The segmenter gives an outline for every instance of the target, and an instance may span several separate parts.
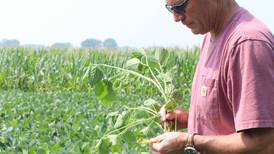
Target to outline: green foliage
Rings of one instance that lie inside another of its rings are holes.
[[[1,48],[0,54],[0,153],[101,153],[140,153],[149,151],[148,147],[137,143],[138,139],[149,138],[154,136],[162,131],[159,125],[159,116],[157,112],[164,103],[167,108],[174,109],[174,105],[181,105],[187,110],[191,83],[197,59],[198,51],[187,52],[179,49],[159,49],[133,50],[129,52],[115,51],[109,52],[84,49],[68,49],[64,50],[50,49],[35,50],[28,48]],[[114,66],[123,69],[114,69]],[[94,64],[105,64],[101,66]],[[113,67],[106,67],[108,65]]]
[[[105,48],[114,49],[118,47],[118,46],[117,42],[113,39],[112,38],[108,38],[104,40],[103,45]]]
[[[83,48],[95,48],[103,46],[102,45],[102,41],[96,39],[90,38],[91,39],[87,39],[82,42],[81,45]]]
[[[21,44],[20,43],[18,40],[14,39],[2,39],[0,42],[0,46],[5,47],[17,47]]]
[[[182,99],[178,98],[180,95],[180,87],[176,87],[174,83],[174,78],[173,73],[174,69],[167,70],[164,69],[168,63],[170,53],[167,49],[155,50],[154,56],[149,56],[145,51],[141,51],[133,54],[133,57],[126,62],[124,67],[113,66],[106,64],[94,64],[95,67],[102,68],[108,68],[113,69],[118,71],[118,74],[128,74],[127,79],[122,76],[118,76],[126,80],[132,78],[136,79],[140,79],[149,83],[156,88],[155,93],[161,97],[157,100],[150,98],[144,101],[144,105],[139,106],[135,108],[127,108],[122,112],[118,116],[115,123],[114,127],[109,129],[106,133],[99,141],[97,145],[101,147],[105,140],[110,135],[121,136],[122,139],[126,144],[133,145],[136,140],[142,140],[143,137],[148,137],[149,128],[153,128],[153,124],[157,126],[161,125],[159,119],[159,112],[161,105],[165,108],[168,113],[174,111],[178,104],[183,102],[177,102]],[[176,132],[176,120],[175,123],[164,123],[164,131],[169,131],[175,128]],[[145,127],[141,130],[138,130],[138,126]],[[134,134],[129,130],[135,129]],[[146,112],[142,114],[138,113],[140,111]],[[135,133],[140,135],[135,137]],[[97,153],[101,150],[97,148]],[[131,115],[127,115],[130,111]],[[114,79],[119,80],[118,77]],[[137,87],[141,89],[143,87]],[[162,128],[160,126],[158,130]],[[121,146],[123,145],[121,142]]]
[[[51,48],[57,48],[61,49],[72,48],[72,45],[68,42],[58,42],[53,44],[52,43]]]

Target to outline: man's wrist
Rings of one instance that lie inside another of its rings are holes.
[[[198,152],[199,152],[199,147],[198,149],[197,145],[195,141],[195,137],[199,134],[195,133],[194,133],[192,138],[193,144],[193,145]]]
[[[197,133],[192,133],[194,134],[188,134],[186,141],[185,148],[184,147],[184,152],[187,154],[195,154],[199,151],[196,149],[194,138],[196,134]]]

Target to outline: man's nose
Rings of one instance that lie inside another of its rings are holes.
[[[174,11],[173,13],[174,21],[177,22],[184,20],[185,16],[184,13],[178,13]]]

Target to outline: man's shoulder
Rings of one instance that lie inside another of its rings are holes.
[[[268,27],[262,22],[247,11],[246,10],[236,22],[235,27],[231,33],[231,39],[237,42],[233,42],[235,43],[241,43],[248,40],[252,40],[268,42],[268,43],[273,44],[274,42],[274,37],[272,33]]]

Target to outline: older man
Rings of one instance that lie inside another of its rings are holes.
[[[153,150],[159,153],[164,154],[174,153],[178,154],[182,153],[191,154],[197,153],[218,154],[274,154],[274,37],[270,30],[261,22],[243,8],[239,7],[237,3],[233,0],[167,0],[166,8],[172,13],[176,22],[181,22],[189,28],[195,34],[206,34],[201,48],[201,52],[192,87],[190,109],[188,113],[178,109],[173,112],[166,115],[164,110],[162,110],[162,117],[164,121],[174,120],[175,116],[179,117],[178,122],[181,128],[188,126],[188,133],[176,132],[166,133],[152,139],[153,144],[151,146]]]

